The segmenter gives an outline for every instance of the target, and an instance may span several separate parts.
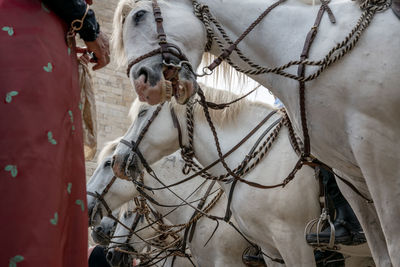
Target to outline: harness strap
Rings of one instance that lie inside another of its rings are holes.
[[[265,124],[268,119],[277,112],[277,110],[273,110],[275,111],[272,111],[250,132],[236,145],[223,155],[222,158],[226,158],[227,157],[235,151],[244,143],[256,132],[257,132],[260,127]],[[206,167],[190,176],[178,182],[171,184],[170,185],[157,188],[152,188],[149,190],[160,190],[176,186],[192,179],[200,175],[210,169],[216,165],[221,161],[221,157],[217,159],[212,163]]]
[[[87,191],[87,194],[93,197],[102,203],[102,204],[106,210],[109,216],[111,214],[112,216],[112,212],[108,205],[104,199],[104,197],[111,187],[116,180],[118,178],[115,176],[113,176],[111,180],[107,185],[101,194],[100,194],[97,192],[94,193],[92,192]],[[103,215],[102,213],[101,215]]]
[[[336,21],[331,10],[330,9],[327,4],[330,1],[321,0],[322,4],[319,10],[314,24],[310,30],[307,35],[301,55],[299,60],[303,61],[308,58],[308,56],[311,45],[316,37],[317,31],[325,11],[328,11],[329,17],[332,23],[335,23]],[[304,144],[303,154],[302,157],[305,158],[309,157],[310,153],[310,139],[308,131],[306,114],[305,101],[305,81],[301,80],[299,82],[299,101],[300,107],[301,123],[303,132]],[[298,64],[298,76],[304,79],[305,75],[305,64]]]
[[[244,161],[252,155],[259,144],[268,132],[270,132],[282,119],[283,118],[279,118],[273,122],[260,136],[251,149],[243,161]],[[232,213],[230,207],[232,201],[234,190],[238,181],[237,179],[233,179],[235,180],[233,181],[229,192],[227,205],[225,214],[224,219],[226,222],[230,220]],[[244,170],[245,166],[244,166],[239,170],[238,171],[238,177],[243,170]]]
[[[211,190],[214,186],[216,182],[216,180],[213,180],[210,184],[206,192],[198,204],[197,208],[201,210],[204,206],[207,199],[210,194]],[[196,221],[190,226],[189,242],[192,242],[193,237],[197,221],[196,223]],[[197,209],[193,214],[191,218],[192,219],[198,214]],[[184,242],[186,242],[186,239],[184,239]]]
[[[183,148],[182,137],[182,132],[179,121],[177,118],[176,114],[172,105],[170,105],[170,110],[171,116],[173,123],[174,127],[177,129],[178,133],[178,139],[180,148]]]
[[[311,162],[304,162],[304,165],[307,165],[313,167],[318,167],[316,166],[323,168],[332,173],[339,179],[348,186],[357,194],[362,198],[368,202],[366,203],[373,203],[373,200],[370,199],[363,194],[351,183],[340,176],[332,170],[329,166],[322,162],[317,159],[315,159]]]
[[[206,100],[207,106],[208,108],[215,109],[215,110],[219,109],[223,109],[229,107],[230,105],[235,103],[245,98],[258,89],[261,85],[259,84],[253,89],[244,95],[230,102],[226,103],[221,103],[219,104],[207,101]],[[201,102],[198,103],[202,104]]]
[[[256,26],[261,22],[270,11],[286,0],[279,0],[270,6],[252,23],[239,37],[235,42],[226,49],[209,65],[210,66],[205,67],[211,71],[213,70],[219,65],[223,62],[223,60],[230,56],[231,53],[235,50],[237,46],[254,28]]]

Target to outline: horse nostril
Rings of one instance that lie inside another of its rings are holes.
[[[106,257],[106,258],[110,263],[112,261],[113,255],[112,251],[108,251]]]
[[[141,67],[138,72],[138,77],[142,76],[143,75],[144,77],[144,81],[142,82],[147,83],[149,77],[150,71],[150,69],[146,67]]]

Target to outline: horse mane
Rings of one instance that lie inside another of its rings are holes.
[[[124,49],[123,36],[123,30],[124,22],[126,17],[132,9],[141,4],[141,2],[137,0],[120,0],[115,10],[113,20],[113,29],[111,35],[110,41],[111,45],[111,50],[113,58],[118,67],[123,66],[127,64],[126,57]]]
[[[122,137],[119,137],[114,140],[106,143],[102,150],[100,152],[98,156],[98,158],[97,163],[99,164],[108,156],[109,156],[115,151],[116,147],[120,141]]]
[[[227,108],[221,110],[209,109],[210,114],[212,121],[219,125],[225,125],[234,122],[238,116],[240,112],[249,107],[259,106],[268,109],[276,109],[269,104],[257,101],[251,101],[246,98],[232,104]],[[240,95],[235,94],[229,91],[217,89],[200,84],[201,87],[207,100],[218,104],[230,102],[240,97]],[[203,107],[200,105],[194,105],[193,111],[197,121],[197,119],[205,122],[206,118],[204,114]],[[172,100],[171,105],[179,112],[185,112],[186,108],[186,105],[181,105]]]
[[[136,207],[136,205],[133,200],[131,200],[123,204],[120,208],[120,216],[123,216],[126,212],[131,211],[133,211]]]
[[[240,88],[239,92],[242,92],[243,87],[247,84],[249,80],[248,76],[242,73],[237,71],[232,67],[224,60],[218,67],[214,69],[212,77],[212,82],[214,87],[221,81],[227,85],[223,86],[230,89],[227,91],[231,91],[230,88]],[[211,64],[217,57],[208,52],[203,53],[202,61],[200,65],[200,69]],[[209,81],[208,80],[210,76],[205,76],[205,81]]]
[[[140,102],[138,96],[132,103],[128,113],[128,117],[131,119],[131,123],[133,123],[136,119],[139,112],[140,107],[141,105],[135,103]]]

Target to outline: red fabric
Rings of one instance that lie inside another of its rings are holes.
[[[87,222],[85,178],[81,118],[79,107],[80,92],[78,83],[77,62],[74,51],[69,52],[65,40],[66,25],[52,12],[42,5],[40,1],[30,0],[0,0],[0,168],[0,225],[1,233],[0,266],[21,267],[29,266],[36,267],[80,267],[87,266]]]

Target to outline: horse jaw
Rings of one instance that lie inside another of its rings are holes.
[[[100,203],[96,202],[93,207],[88,207],[89,213],[89,226],[96,226],[100,225],[102,218],[102,206]]]

